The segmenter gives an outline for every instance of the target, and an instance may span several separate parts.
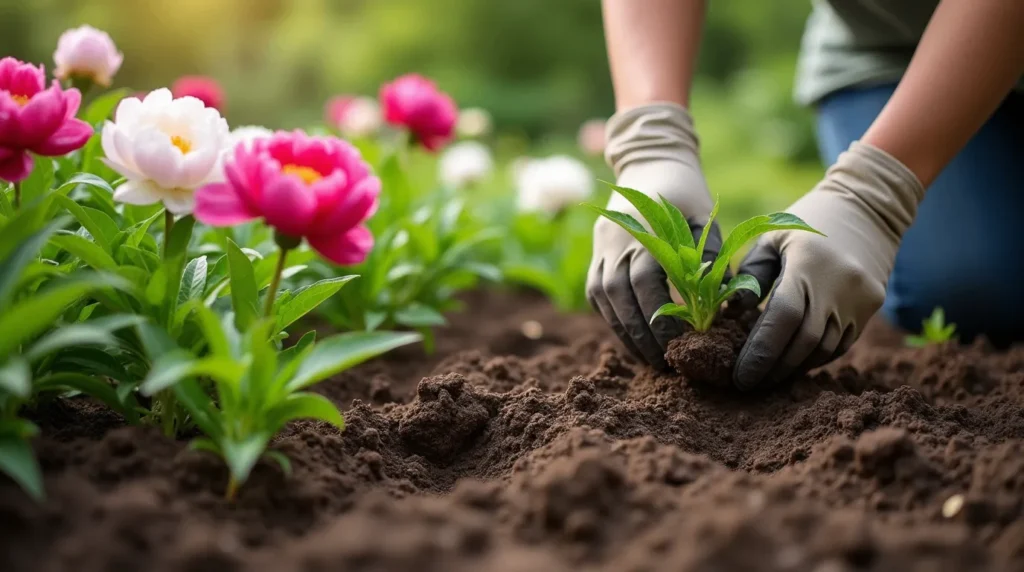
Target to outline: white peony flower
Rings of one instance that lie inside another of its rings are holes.
[[[246,126],[238,127],[231,131],[230,136],[230,143],[229,147],[233,149],[239,144],[245,144],[248,148],[255,139],[268,138],[275,132],[265,127],[252,125]]]
[[[102,130],[102,147],[106,156],[103,162],[128,179],[115,190],[114,200],[130,204],[145,205],[160,202],[173,214],[187,214],[193,209],[195,189],[207,183],[222,180],[222,157],[231,141],[228,125],[216,109],[205,107],[200,100],[190,97],[173,99],[169,89],[157,89],[141,100],[133,97],[122,100],[117,108],[114,121],[107,121]]]
[[[530,160],[518,168],[516,176],[518,191],[518,208],[522,211],[539,211],[552,214],[559,212],[569,206],[585,200],[594,193],[594,181],[591,172],[581,161],[568,156],[557,155],[545,158]]]
[[[358,138],[372,136],[379,131],[383,123],[383,119],[378,102],[374,98],[364,96],[353,99],[346,107],[338,122],[338,129],[345,137]]]
[[[488,177],[493,171],[493,160],[489,149],[481,143],[472,141],[467,141],[453,145],[446,150],[440,159],[439,168],[439,177],[443,185],[454,188],[464,188],[472,185]]]
[[[59,38],[57,48],[54,54],[55,67],[54,75],[61,80],[67,80],[73,78],[82,78],[102,86],[109,86],[113,77],[121,67],[124,55],[118,51],[112,39],[107,33],[87,25],[65,31]]]
[[[456,131],[461,137],[470,138],[478,138],[488,135],[492,129],[492,118],[490,113],[486,110],[482,108],[467,108],[460,111],[456,125]]]

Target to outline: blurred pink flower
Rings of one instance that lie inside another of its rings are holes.
[[[82,78],[104,87],[109,86],[113,77],[121,67],[123,56],[117,49],[112,39],[107,33],[87,25],[67,30],[60,36],[54,56],[56,67],[53,75],[62,80],[74,78]]]
[[[578,143],[582,151],[587,155],[596,156],[603,154],[605,145],[605,120],[601,119],[592,119],[583,123],[580,128],[578,134]]]
[[[198,98],[207,107],[216,109],[223,112],[225,101],[225,96],[222,88],[214,79],[204,76],[183,76],[173,83],[171,90],[175,99],[187,96]]]
[[[18,183],[30,174],[33,163],[29,152],[45,156],[60,156],[83,147],[93,133],[93,129],[86,123],[75,118],[81,102],[81,93],[76,89],[62,90],[58,81],[54,80],[50,88],[45,87],[45,72],[42,66],[36,67],[9,57],[0,59],[0,179]]]
[[[390,124],[403,127],[409,130],[417,141],[430,151],[437,151],[452,138],[458,115],[458,109],[451,97],[439,90],[433,82],[417,74],[407,74],[381,87],[380,100],[383,107],[385,120]]]
[[[380,109],[377,101],[370,97],[342,95],[331,99],[326,106],[326,114],[329,124],[340,131],[343,136],[349,138],[362,138],[371,136],[378,132],[382,124]]]
[[[325,107],[325,116],[327,123],[333,126],[339,125],[343,119],[348,108],[355,98],[355,96],[349,95],[339,95],[329,99]]]
[[[311,137],[300,131],[275,133],[271,138],[254,140],[249,147],[238,145],[225,165],[226,182],[210,184],[198,189],[194,213],[197,219],[212,226],[233,226],[259,217],[282,235],[294,238],[305,237],[311,246],[325,258],[339,265],[352,265],[362,262],[373,245],[373,236],[363,223],[376,211],[381,183],[353,145],[334,137]]]

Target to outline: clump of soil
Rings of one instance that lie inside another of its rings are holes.
[[[740,351],[745,343],[749,329],[740,320],[718,320],[709,330],[702,332],[691,330],[670,342],[665,355],[667,363],[690,382],[724,388],[732,385],[732,373]]]
[[[45,473],[48,499],[35,505],[15,485],[0,480],[0,569],[6,571],[248,571],[315,572],[333,570],[460,572],[719,570],[848,572],[1022,570],[1024,560],[1024,347],[998,353],[984,343],[909,350],[864,340],[837,364],[756,395],[710,390],[632,361],[596,315],[561,316],[537,297],[491,292],[469,298],[470,311],[453,317],[453,328],[439,332],[438,355],[426,357],[409,348],[347,373],[317,389],[346,408],[347,429],[343,434],[320,422],[292,424],[273,445],[294,461],[291,475],[262,462],[232,504],[222,498],[227,474],[221,462],[148,429],[129,427],[108,411],[81,399],[56,400],[32,414],[43,430],[35,445]],[[537,339],[522,334],[524,321],[540,322],[544,334]]]

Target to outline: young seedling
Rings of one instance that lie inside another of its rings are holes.
[[[652,321],[662,316],[675,316],[691,324],[696,331],[703,332],[709,330],[722,304],[738,290],[749,290],[760,296],[760,288],[755,278],[748,275],[737,275],[724,285],[722,283],[729,267],[730,260],[747,242],[767,232],[787,229],[802,230],[821,234],[798,217],[788,213],[775,213],[757,216],[740,223],[724,241],[715,261],[702,262],[706,242],[719,206],[717,201],[696,244],[688,225],[679,209],[660,196],[660,202],[634,189],[610,185],[612,189],[625,197],[647,221],[651,228],[650,232],[630,215],[589,205],[594,210],[616,223],[637,239],[664,269],[670,282],[680,294],[685,304],[666,303],[655,312]]]
[[[194,303],[192,317],[206,338],[209,351],[205,357],[197,357],[183,348],[170,348],[156,359],[140,390],[144,395],[155,395],[170,389],[205,436],[193,440],[192,448],[214,453],[225,460],[230,476],[225,496],[232,500],[260,458],[267,458],[280,464],[286,472],[291,468],[287,456],[267,448],[272,439],[288,422],[298,419],[322,420],[343,430],[345,421],[336,406],[324,397],[304,390],[316,383],[397,347],[420,341],[420,334],[405,332],[352,332],[334,335],[315,344],[315,331],[308,332],[294,346],[280,350],[271,341],[276,326],[272,317],[259,319],[245,332],[239,332],[230,315],[221,319],[202,304]]]
[[[954,338],[956,330],[956,324],[946,324],[945,319],[944,310],[940,307],[936,307],[928,318],[922,321],[922,331],[920,335],[907,336],[905,342],[907,346],[919,348],[931,345],[938,345],[949,341]]]

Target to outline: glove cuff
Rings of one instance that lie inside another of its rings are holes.
[[[677,104],[664,102],[648,104],[615,114],[607,123],[605,157],[608,164],[618,177],[626,166],[633,162],[663,159],[680,161],[684,155],[691,155],[695,158],[698,154],[699,141],[695,131],[693,119],[687,109]]]
[[[835,181],[866,204],[900,237],[915,219],[918,205],[925,196],[925,188],[914,174],[896,158],[882,149],[860,141],[854,141],[827,172],[826,178]]]

